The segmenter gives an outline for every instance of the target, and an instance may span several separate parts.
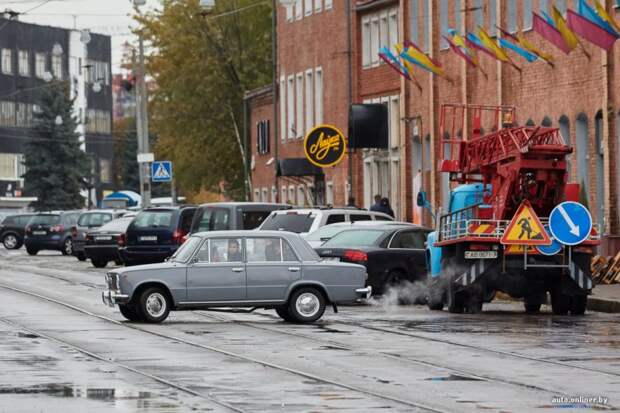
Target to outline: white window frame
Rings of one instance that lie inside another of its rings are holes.
[[[267,187],[263,187],[261,190],[261,202],[269,202],[269,191]]]
[[[293,20],[293,6],[292,4],[290,5],[285,6],[286,14],[286,18],[287,22],[292,22]]]
[[[390,48],[389,41],[389,35],[388,16],[388,12],[382,12],[379,16],[379,48],[386,47]]]
[[[18,53],[18,71],[19,75],[25,77],[29,77],[31,72],[30,69],[29,52],[26,50],[19,50]]]
[[[285,142],[287,134],[287,116],[286,112],[287,108],[286,93],[286,78],[284,74],[280,78],[279,98],[280,112],[280,127],[281,141]]]
[[[254,202],[260,202],[260,190],[258,189],[254,189]]]
[[[310,131],[314,126],[314,84],[313,71],[310,69],[305,72],[305,118],[306,132]]]
[[[302,71],[296,74],[295,94],[296,92],[296,115],[297,137],[302,138],[304,134],[304,108],[303,106],[304,102],[303,91],[304,75]]]
[[[314,9],[315,13],[318,13],[322,11],[322,6],[323,0],[314,0]]]
[[[289,75],[287,79],[287,135],[288,139],[294,139],[296,130],[295,121],[295,100],[294,102],[295,94],[294,89],[295,79],[293,75]]]
[[[371,63],[371,53],[372,55],[371,45],[370,17],[364,17],[362,20],[362,29],[361,33],[362,39],[361,38],[362,44],[362,64],[363,68],[370,67]]]
[[[12,50],[10,49],[4,48],[1,50],[2,58],[2,73],[6,74],[11,75],[13,74],[12,57]]]
[[[295,5],[294,3],[295,11],[295,20],[301,20],[303,17],[303,9],[302,0],[295,0]]]
[[[296,199],[296,189],[294,185],[290,185],[288,188],[288,202],[294,205],[296,205],[297,204]]]
[[[390,97],[389,102],[389,111],[390,117],[389,119],[390,125],[389,129],[390,133],[390,148],[395,149],[400,146],[400,108],[399,95],[395,95]]]
[[[370,38],[371,60],[371,65],[374,66],[379,65],[379,59],[378,55],[380,42],[380,37],[379,18],[376,16],[371,17],[370,30]]]
[[[313,11],[313,0],[304,0],[304,15],[307,16],[308,16],[312,15]]]
[[[271,185],[271,203],[276,203],[277,194],[277,190],[276,186]]]
[[[297,188],[297,205],[301,207],[304,207],[306,203],[306,195],[304,185],[300,184]]]
[[[330,181],[326,182],[326,191],[325,204],[328,205],[334,205],[334,198],[333,181]]]
[[[325,10],[329,10],[332,9],[333,5],[333,0],[325,0],[324,8]]]
[[[42,79],[45,77],[46,67],[46,55],[43,53],[35,53],[35,76]]]
[[[389,13],[388,17],[389,45],[391,47],[399,42],[398,23],[398,13],[397,9],[392,9]]]
[[[315,70],[314,80],[315,86],[315,91],[314,95],[315,103],[315,124],[319,125],[323,124],[323,116],[324,112],[323,101],[323,83],[324,83],[322,67],[317,67]]]

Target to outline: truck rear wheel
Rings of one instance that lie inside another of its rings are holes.
[[[558,315],[564,315],[568,314],[568,313],[571,308],[571,297],[567,295],[562,293],[558,288],[551,292],[551,302],[552,310],[553,314]]]
[[[583,315],[585,312],[587,305],[587,296],[585,295],[574,295],[571,300],[571,308],[570,310],[572,315]]]

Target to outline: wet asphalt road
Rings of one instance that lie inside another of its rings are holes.
[[[420,306],[393,306],[388,303],[340,308],[338,315],[328,310],[319,324],[303,326],[283,323],[272,310],[246,314],[203,312],[174,312],[161,326],[127,323],[117,310],[102,305],[100,298],[104,272],[74,258],[47,251],[31,258],[22,250],[11,252],[0,248],[0,412],[78,412],[121,411],[134,412],[235,411],[289,412],[340,411],[370,412],[433,411],[445,412],[494,411],[508,412],[569,410],[584,411],[620,408],[620,319],[614,314],[590,313],[580,318],[552,316],[549,311],[537,316],[523,314],[521,303],[492,303],[479,315],[454,315],[443,312],[431,312]],[[557,397],[602,397],[594,403],[590,400],[556,400]]]

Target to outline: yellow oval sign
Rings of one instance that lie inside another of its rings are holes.
[[[304,151],[307,159],[313,164],[319,167],[329,167],[338,164],[344,156],[346,149],[346,142],[344,136],[340,130],[333,126],[329,125],[321,125],[312,129],[306,136],[304,142]]]

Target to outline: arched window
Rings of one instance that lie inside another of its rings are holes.
[[[535,126],[535,124],[533,120],[532,119],[528,119],[525,124],[525,126],[532,127],[530,126]]]
[[[596,172],[596,198],[594,207],[597,212],[599,225],[604,229],[604,212],[605,208],[604,195],[604,157],[603,134],[603,115],[602,111],[598,111],[595,116],[595,153],[594,157]]]
[[[570,127],[570,123],[569,119],[566,115],[562,115],[559,120],[559,125],[560,133],[566,145],[571,146]],[[568,182],[572,182],[572,154],[566,155],[568,178]]]
[[[588,161],[588,148],[589,144],[588,131],[588,118],[584,113],[580,113],[577,117],[575,125],[575,137],[576,147],[575,147],[577,170],[577,182],[585,189],[585,193],[589,195],[589,184]]]
[[[552,120],[547,116],[545,116],[542,121],[541,124],[541,126],[546,127],[551,127],[552,125]]]

